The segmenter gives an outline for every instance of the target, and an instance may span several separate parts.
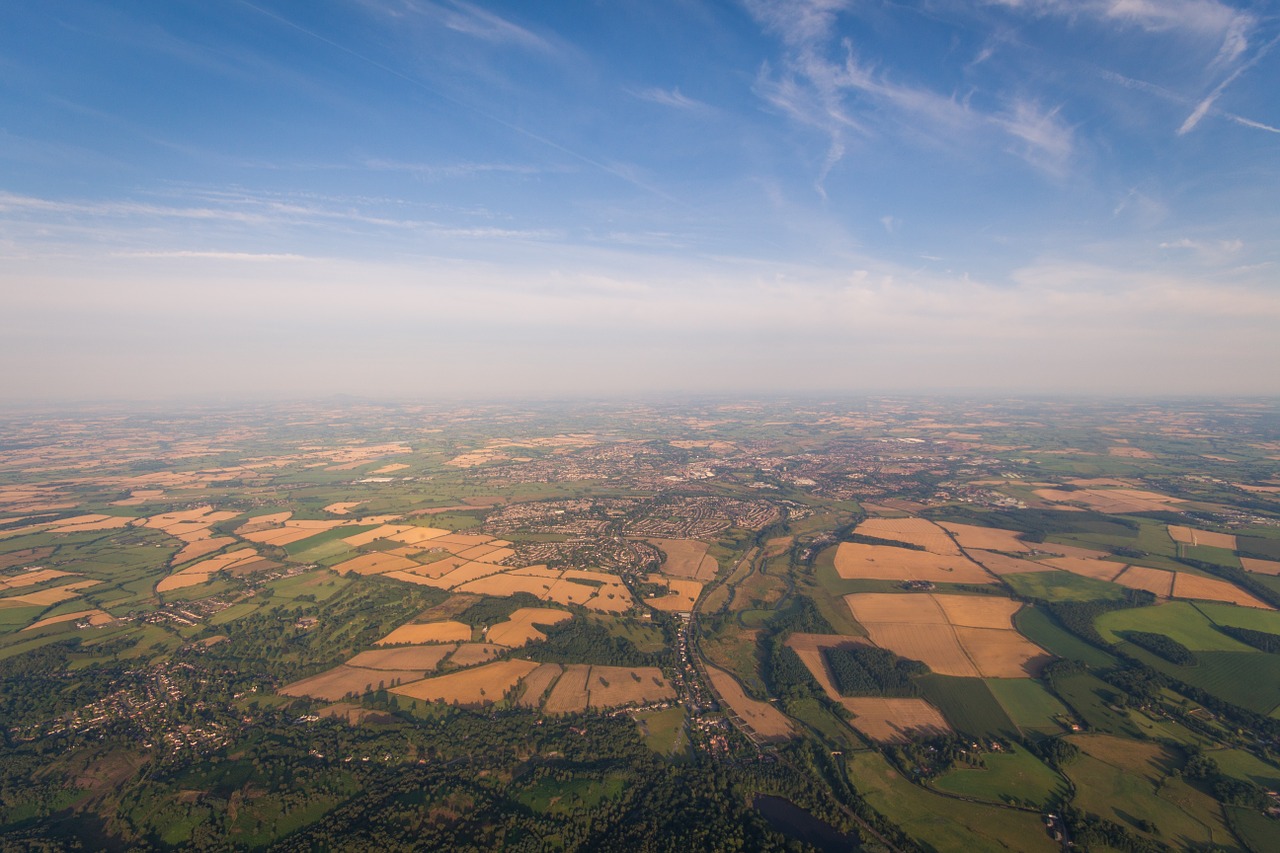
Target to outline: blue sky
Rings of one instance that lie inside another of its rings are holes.
[[[1,398],[315,395],[337,392],[403,396],[906,391],[1124,393],[1280,393],[1280,98],[1280,21],[1276,4],[1207,0],[992,0],[988,2],[746,2],[473,3],[421,0],[44,2],[0,7],[0,318]]]

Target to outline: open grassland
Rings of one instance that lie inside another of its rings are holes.
[[[864,593],[846,596],[846,601],[856,620],[867,629],[873,642],[904,657],[922,661],[936,673],[966,677],[1026,677],[1036,675],[1049,656],[1015,631],[1011,618],[1021,605],[1009,599],[981,596]]]
[[[467,706],[491,704],[498,702],[524,678],[538,668],[539,664],[529,661],[510,659],[430,678],[393,688],[392,692],[418,700],[436,701]]]
[[[670,757],[686,753],[689,745],[687,730],[686,711],[681,705],[670,708],[641,712],[636,715],[637,723],[647,746],[657,754]]]
[[[873,579],[897,581],[928,581],[938,583],[964,583],[979,584],[994,583],[995,579],[980,566],[961,555],[947,556],[891,546],[844,542],[839,544],[834,561],[835,568],[839,576],[846,579]]]
[[[746,695],[742,687],[732,675],[715,667],[707,666],[707,673],[714,689],[731,711],[762,739],[766,741],[784,740],[793,736],[794,730],[788,718],[769,703],[754,699]]]
[[[1076,806],[1089,812],[1120,824],[1133,833],[1160,840],[1176,849],[1193,849],[1215,845],[1228,850],[1240,850],[1224,821],[1221,806],[1206,794],[1192,788],[1180,779],[1168,779],[1169,772],[1179,765],[1179,759],[1169,748],[1157,744],[1092,734],[1070,736],[1069,740],[1085,753],[1067,765],[1066,772],[1077,786]],[[1154,836],[1144,832],[1139,819],[1147,820],[1160,831]]]
[[[1123,646],[1127,652],[1155,669],[1208,692],[1223,700],[1263,715],[1274,714],[1280,707],[1280,655],[1259,652],[1207,651],[1196,653],[1197,664],[1193,666],[1177,666],[1130,643]]]
[[[1280,634],[1280,611],[1264,611],[1252,608],[1246,608],[1225,604],[1197,602],[1193,606],[1212,621],[1218,624],[1271,633]]]
[[[902,777],[876,751],[846,754],[849,777],[873,808],[940,853],[964,853],[968,851],[1023,851],[1027,853],[1056,853],[1060,848],[1046,833],[1038,815],[952,799],[920,788]]]
[[[936,706],[952,727],[969,735],[981,738],[1017,736],[1018,728],[991,691],[984,680],[976,678],[962,678],[931,674],[921,677],[917,680],[926,699]]]
[[[1014,615],[1014,623],[1018,631],[1042,648],[1057,656],[1082,662],[1094,667],[1107,667],[1115,664],[1116,660],[1113,656],[1080,639],[1057,624],[1042,608],[1030,606],[1024,608]]]
[[[1095,626],[1104,639],[1113,643],[1122,641],[1124,631],[1140,631],[1165,635],[1194,651],[1259,652],[1215,629],[1210,618],[1196,606],[1185,602],[1173,602],[1154,606],[1111,611],[1096,619]]]
[[[1042,808],[1062,800],[1068,793],[1068,784],[1060,775],[1024,749],[1015,747],[1000,753],[987,753],[981,756],[984,767],[960,767],[934,780],[932,786],[946,792],[996,803],[1007,803]]]
[[[1038,681],[1027,679],[988,679],[985,684],[1009,717],[1021,730],[1049,734],[1059,734],[1065,727],[1058,721],[1069,717],[1068,709]]]
[[[839,702],[853,715],[850,724],[868,739],[883,743],[902,743],[915,738],[936,736],[950,733],[951,729],[943,715],[925,700],[920,698],[844,697]]]
[[[1122,710],[1118,710],[1114,703],[1121,698],[1114,688],[1090,673],[1079,672],[1052,678],[1052,686],[1055,692],[1073,712],[1074,716],[1090,730],[1136,738],[1144,737],[1142,732]]]
[[[1123,588],[1115,584],[1047,567],[1039,571],[1003,575],[1002,579],[1017,593],[1026,597],[1049,601],[1080,601],[1102,599],[1117,599],[1123,596]]]
[[[920,518],[873,518],[863,522],[853,531],[858,535],[907,543],[918,546],[933,554],[945,556],[960,556],[960,550],[947,531],[930,521]]]

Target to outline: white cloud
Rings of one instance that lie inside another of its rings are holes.
[[[712,109],[708,104],[684,95],[677,86],[670,91],[655,87],[631,92],[635,97],[652,103],[692,112],[704,112]]]

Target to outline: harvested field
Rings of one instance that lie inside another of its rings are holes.
[[[472,547],[493,541],[493,537],[484,535],[470,534],[448,533],[447,535],[439,537],[433,540],[433,544],[449,544],[458,545],[466,547]]]
[[[468,562],[440,577],[440,580],[446,588],[452,589],[475,580],[493,575],[498,575],[506,571],[505,567],[483,562]]]
[[[180,550],[174,557],[172,561],[173,565],[180,565],[207,555],[233,544],[237,541],[234,537],[217,537],[203,539],[192,542]]]
[[[448,586],[437,579],[427,575],[402,571],[390,571],[381,576],[412,584],[429,586],[436,588],[444,589]]]
[[[1044,565],[1057,569],[1066,571],[1079,575],[1105,581],[1112,581],[1127,568],[1124,564],[1106,560],[1092,559],[1083,559],[1078,557],[1068,556],[1051,558],[1041,561]]]
[[[291,696],[303,696],[330,701],[337,701],[351,694],[360,695],[370,689],[379,689],[379,683],[389,687],[394,681],[409,682],[422,678],[423,670],[378,670],[358,668],[343,664],[314,676],[300,680],[280,688],[279,693]]]
[[[1280,562],[1260,559],[1241,557],[1240,560],[1243,568],[1251,572],[1275,576],[1280,576]]]
[[[130,517],[104,517],[98,519],[71,524],[61,524],[56,527],[50,528],[48,532],[58,534],[105,530],[123,528],[133,523],[137,519]]]
[[[763,741],[770,742],[788,739],[794,735],[794,730],[789,719],[770,703],[761,701],[748,696],[734,677],[723,670],[708,666],[707,673],[714,688],[728,708],[748,725]]]
[[[22,631],[32,631],[51,625],[84,620],[89,624],[96,627],[114,622],[116,618],[98,608],[57,615],[40,620],[22,629]]]
[[[959,548],[946,531],[929,520],[918,518],[875,518],[866,520],[856,528],[855,533],[865,536],[898,541],[920,546],[930,553],[942,556],[960,556]]]
[[[597,588],[584,584],[576,583],[570,580],[562,579],[554,582],[543,598],[548,601],[566,605],[574,604],[585,605],[587,601],[595,596]]]
[[[1165,511],[1176,509],[1173,504],[1182,503],[1178,499],[1152,492],[1136,489],[1083,489],[1075,491],[1065,491],[1054,489],[1037,489],[1033,494],[1048,501],[1058,503],[1079,503],[1090,509],[1107,514],[1121,514]]]
[[[76,584],[71,584],[40,590],[3,599],[4,603],[19,602],[25,605],[49,606],[80,597]]]
[[[902,581],[907,580],[958,583],[994,583],[995,579],[978,565],[962,556],[947,556],[897,547],[844,542],[839,544],[835,557],[835,567],[840,577],[847,579],[876,579]]]
[[[541,707],[543,700],[552,684],[559,678],[564,669],[559,664],[549,663],[541,665],[523,679],[523,691],[517,703],[520,707],[531,708]]]
[[[443,536],[448,535],[449,531],[444,529],[415,526],[411,526],[387,538],[410,545],[422,543]]]
[[[1131,458],[1146,459],[1155,458],[1154,454],[1150,452],[1136,447],[1121,445],[1108,447],[1108,452],[1110,456],[1122,458]]]
[[[567,713],[584,711],[587,706],[587,686],[591,667],[583,664],[572,664],[565,667],[564,672],[556,682],[542,709],[548,713]]]
[[[953,595],[936,595],[931,597],[940,607],[951,625],[958,627],[993,629],[1008,631],[1012,628],[1012,617],[1021,608],[1021,604],[1010,599],[988,597]]]
[[[343,575],[353,572],[360,575],[380,574],[392,571],[405,571],[418,567],[418,563],[403,557],[375,552],[361,555],[332,567],[335,572]]]
[[[1009,556],[989,551],[974,550],[966,552],[969,557],[982,565],[990,571],[998,575],[1017,574],[1032,572],[1052,571],[1053,567],[1029,560]]]
[[[719,568],[714,558],[707,558],[708,544],[697,540],[656,538],[646,540],[664,552],[665,558],[659,570],[662,574],[682,578],[706,581],[714,577]]]
[[[546,578],[505,573],[491,576],[467,583],[457,588],[457,591],[499,597],[508,597],[519,592],[526,592],[543,599],[556,581]]]
[[[448,660],[449,666],[464,667],[470,667],[491,662],[499,654],[508,651],[507,647],[484,642],[467,642],[461,644]]]
[[[928,737],[949,734],[952,730],[940,712],[922,698],[911,698],[851,697],[842,699],[842,705],[854,715],[850,722],[853,727],[872,740],[883,743],[904,743],[916,737]]]
[[[210,580],[211,575],[206,573],[185,571],[181,573],[168,576],[157,583],[155,589],[156,593],[162,593],[203,584]]]
[[[1223,580],[1192,575],[1186,572],[1177,572],[1173,587],[1173,594],[1175,598],[1223,601],[1244,606],[1265,609],[1273,609],[1269,605],[1246,592]]]
[[[1012,625],[1012,615],[1021,607],[1016,601],[988,596],[928,595],[862,593],[844,596],[854,618],[867,629],[873,642],[904,657],[924,661],[935,673],[966,677],[1026,677],[1035,675],[1049,656],[1017,632]]]
[[[409,464],[399,463],[391,463],[371,471],[370,473],[377,475],[392,473],[410,468]]]
[[[54,569],[39,569],[34,571],[29,571],[16,575],[0,577],[0,589],[16,589],[34,585],[62,577],[72,577],[77,575]]]
[[[385,649],[378,649],[361,652],[346,662],[348,666],[380,670],[417,670],[423,673],[436,669],[444,658],[455,651],[456,646],[450,645],[413,646]]]
[[[37,563],[52,555],[54,551],[54,547],[44,547],[42,548],[31,548],[0,554],[0,570],[9,568]]]
[[[408,525],[383,525],[343,538],[342,541],[354,548],[358,548],[384,538],[392,538],[396,534],[408,529]]]
[[[457,555],[468,560],[480,560],[492,553],[503,549],[499,547],[491,544],[484,544],[471,547],[457,553]]]
[[[1131,588],[1147,590],[1163,598],[1169,598],[1172,594],[1175,573],[1145,567],[1131,566],[1113,579],[1115,583]]]
[[[1171,538],[1176,542],[1189,545],[1214,547],[1234,551],[1238,547],[1235,535],[1199,530],[1185,526],[1173,525],[1168,525],[1168,532]]]
[[[493,625],[486,634],[486,638],[489,642],[511,647],[520,647],[531,641],[545,639],[546,635],[535,625],[552,625],[571,619],[573,615],[566,611],[549,608],[533,608],[525,607],[517,610],[511,614],[507,621]]]
[[[1020,535],[1015,531],[957,523],[940,522],[939,526],[950,532],[956,539],[961,547],[966,550],[978,549],[988,551],[1013,552],[1025,552],[1031,550],[1031,546],[1017,537]]]
[[[640,705],[676,699],[676,692],[657,667],[643,667],[635,668],[604,666],[592,666],[588,679],[588,706],[592,708],[609,708],[630,705]]]
[[[463,642],[470,642],[472,635],[472,626],[456,621],[442,621],[426,623],[404,625],[395,629],[385,637],[377,641],[374,645],[413,644]]]
[[[701,593],[703,585],[697,581],[671,578],[666,578],[658,574],[651,574],[646,577],[650,583],[666,585],[669,593],[664,596],[648,599],[647,603],[653,608],[667,612],[679,612],[692,611],[697,600]]]
[[[1078,546],[1047,542],[1036,544],[1036,551],[1046,555],[1051,554],[1066,557],[1075,557],[1081,559],[1103,559],[1112,555],[1107,552]],[[1040,555],[1035,559],[1043,559]]]
[[[348,515],[353,508],[361,505],[365,501],[351,501],[347,502],[335,502],[324,507],[323,511],[333,514],[340,515]]]
[[[540,667],[538,663],[522,660],[506,660],[426,679],[394,688],[391,692],[412,698],[430,701],[441,701],[467,706],[490,704],[499,701],[524,678]]]

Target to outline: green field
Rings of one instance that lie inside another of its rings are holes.
[[[981,756],[986,768],[957,768],[934,780],[931,784],[942,791],[997,803],[1007,803],[1042,808],[1060,802],[1069,792],[1067,784],[1061,776],[1024,749],[1014,749],[1005,753],[988,753]]]
[[[1229,806],[1225,809],[1231,826],[1242,841],[1246,843],[1252,853],[1271,853],[1277,849],[1277,837],[1280,833],[1280,824],[1256,811],[1234,806]]]
[[[1195,652],[1206,651],[1258,652],[1252,648],[1229,637],[1214,628],[1211,621],[1197,606],[1187,602],[1172,602],[1153,606],[1113,611],[1103,614],[1095,623],[1100,634],[1110,642],[1119,642],[1123,631],[1140,631],[1164,634]]]
[[[666,756],[683,755],[688,752],[689,744],[686,726],[686,714],[682,705],[669,708],[637,714],[637,720],[641,734],[647,746],[660,755]]]
[[[1054,691],[1090,730],[1136,737],[1143,735],[1123,711],[1116,711],[1111,707],[1120,697],[1118,691],[1095,676],[1085,672],[1079,672],[1053,678],[1051,683]]]
[[[938,853],[972,853],[976,851],[1009,850],[1056,853],[1060,848],[1047,834],[1038,815],[958,800],[932,793],[909,782],[893,769],[878,752],[846,754],[848,773],[856,788],[874,809],[896,823],[911,836],[922,841]]]
[[[1252,782],[1267,790],[1280,790],[1280,766],[1263,761],[1251,753],[1238,749],[1221,749],[1207,753],[1218,765],[1222,772],[1239,779]],[[1279,824],[1276,831],[1280,831]]]
[[[1044,611],[1035,607],[1024,607],[1014,615],[1014,624],[1020,633],[1047,651],[1064,658],[1082,662],[1092,667],[1103,668],[1115,665],[1117,661],[1112,655],[1084,641],[1062,628]]]
[[[1049,601],[1077,601],[1101,599],[1118,599],[1124,597],[1124,587],[1116,584],[1063,571],[1017,573],[1005,575],[1001,578],[1019,594],[1027,597]]]
[[[929,674],[916,679],[925,698],[935,705],[954,728],[970,735],[983,738],[1017,736],[1018,729],[1003,707],[990,690],[986,682],[978,678],[966,678]]]
[[[1280,634],[1280,611],[1272,611],[1226,604],[1204,602],[1192,605],[1210,620],[1218,624],[1277,634]]]
[[[1132,832],[1154,838],[1181,850],[1213,845],[1232,851],[1243,851],[1224,823],[1220,806],[1207,795],[1167,774],[1182,763],[1180,757],[1167,747],[1100,735],[1082,735],[1069,738],[1085,752],[1067,765],[1066,772],[1077,787],[1075,804],[1084,810],[1122,825]],[[1155,837],[1141,831],[1140,819],[1149,820],[1160,832]]]
[[[1010,718],[1019,728],[1049,734],[1061,733],[1063,726],[1056,720],[1069,715],[1069,710],[1038,681],[1030,679],[987,679],[985,683]]]
[[[1262,653],[1255,650],[1248,652],[1197,652],[1198,664],[1194,666],[1178,666],[1131,644],[1125,644],[1125,651],[1152,667],[1190,685],[1200,688],[1223,700],[1263,715],[1269,714],[1280,706],[1280,655]]]

